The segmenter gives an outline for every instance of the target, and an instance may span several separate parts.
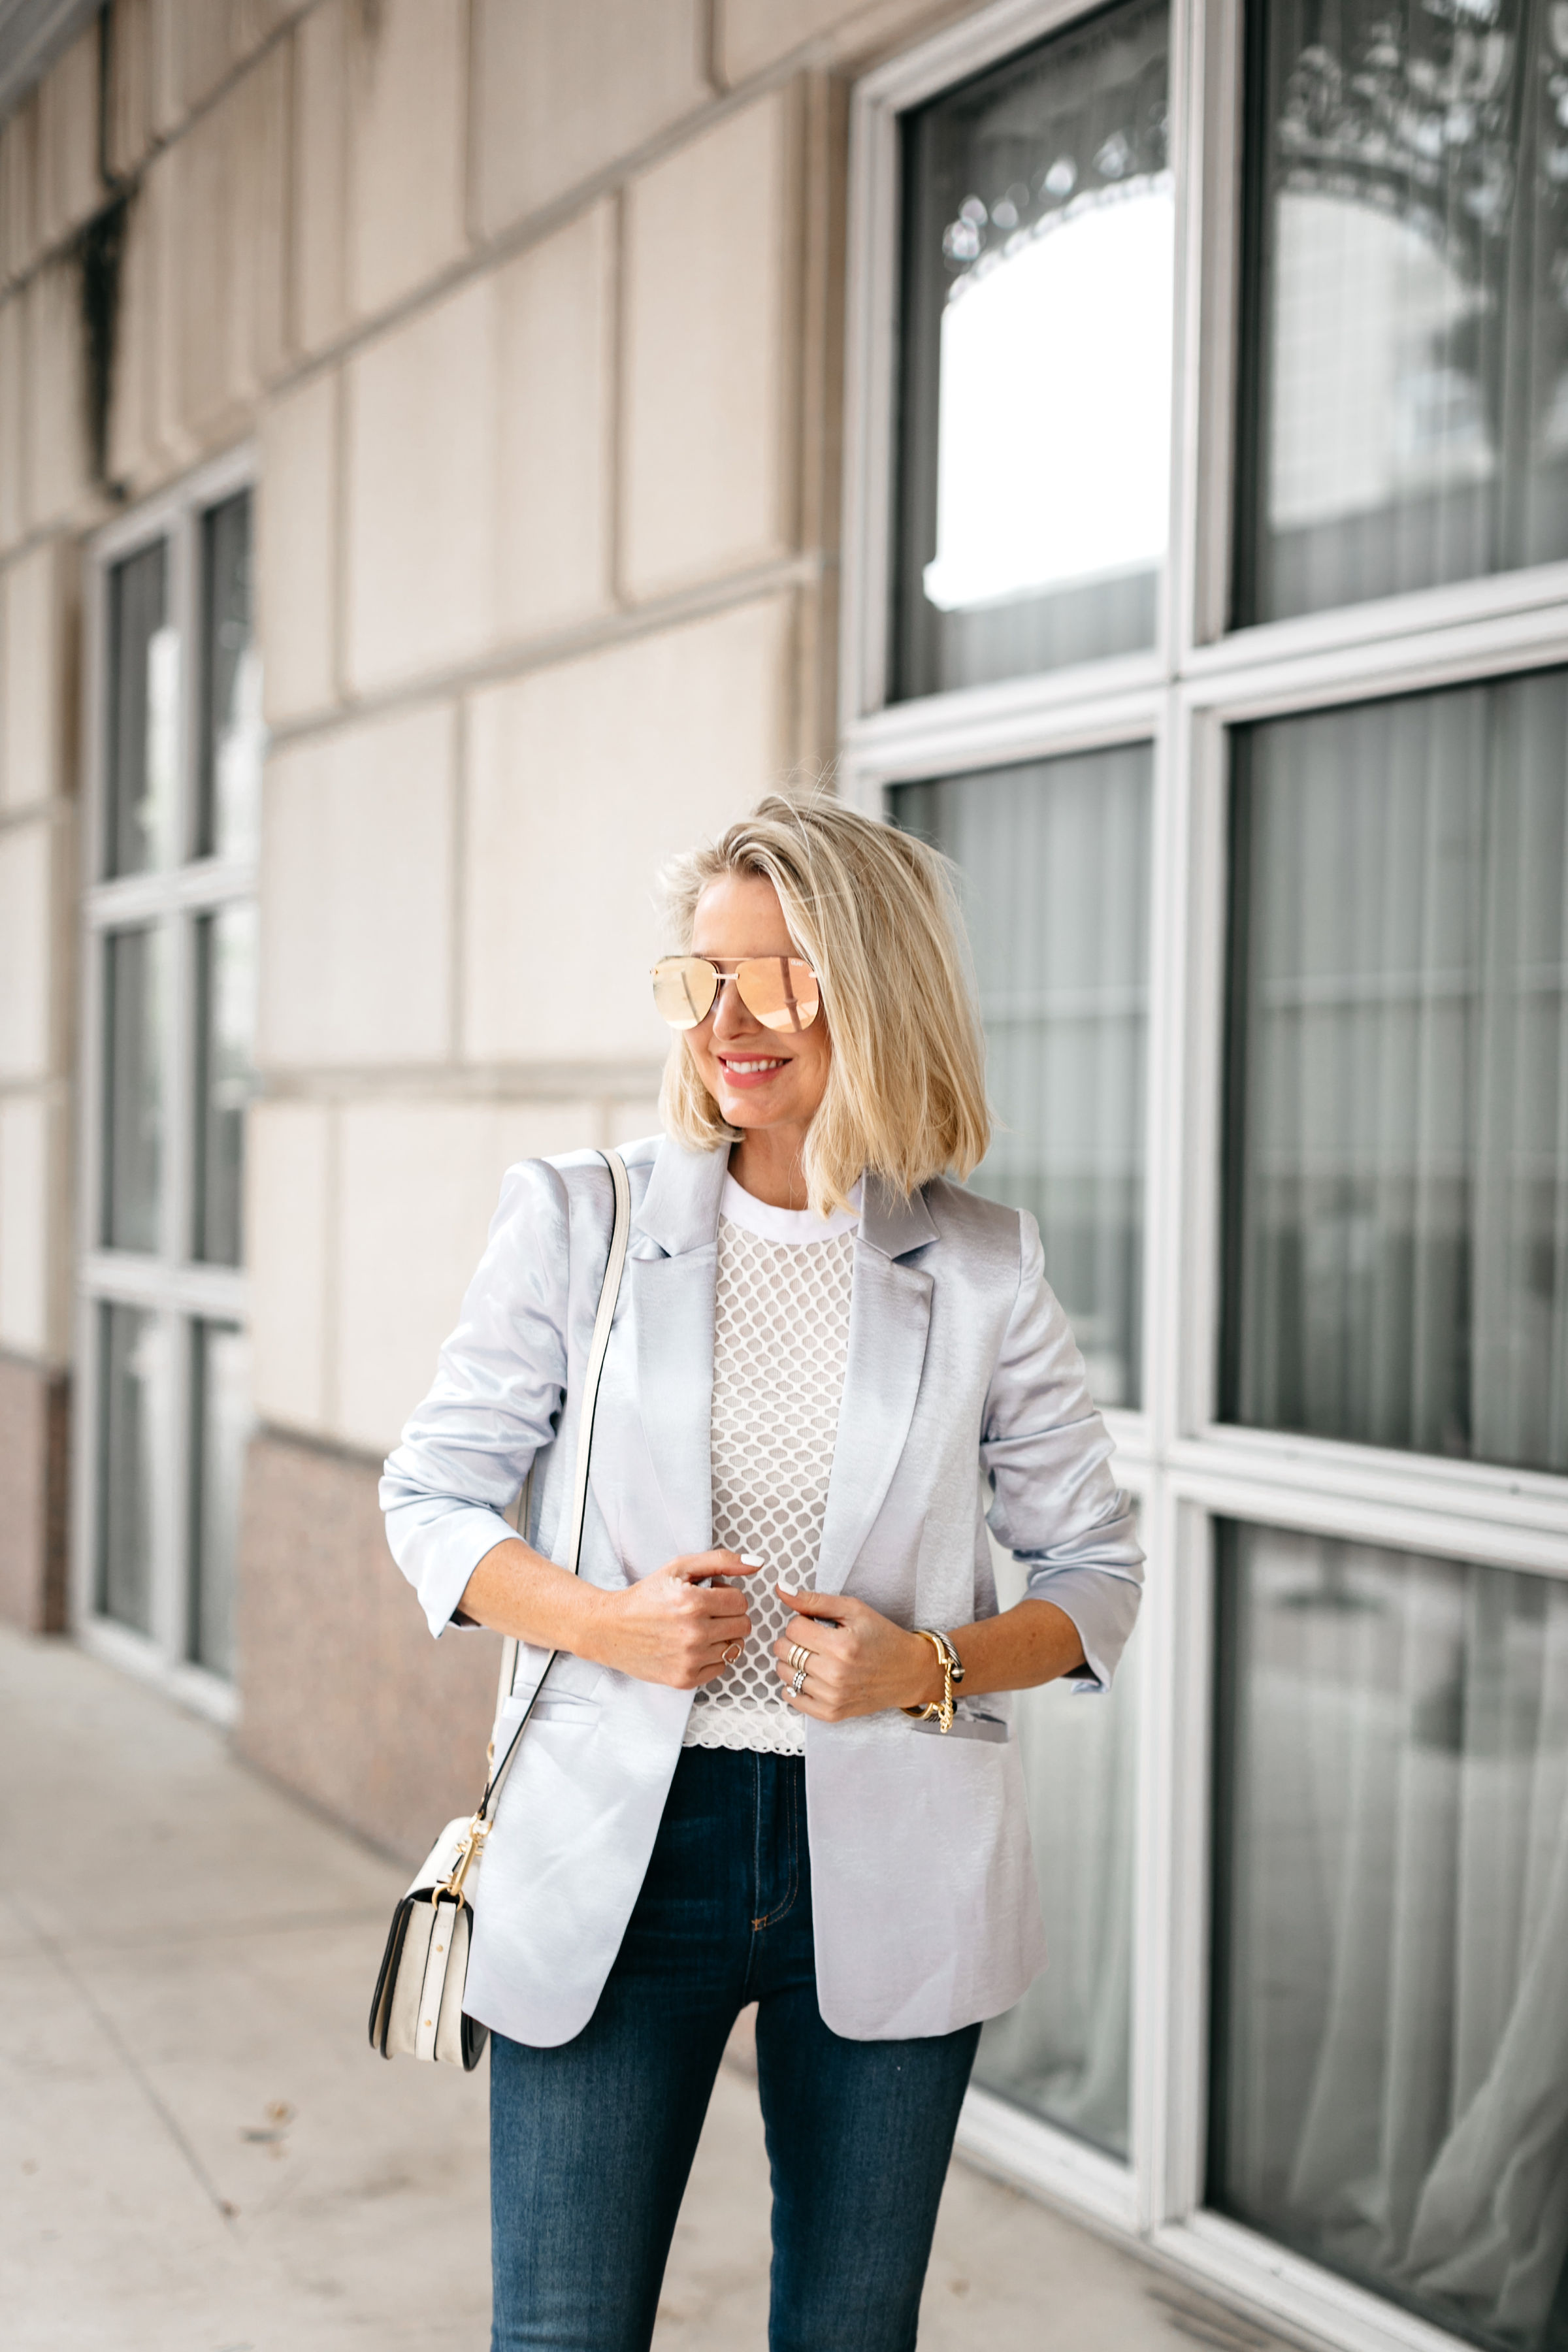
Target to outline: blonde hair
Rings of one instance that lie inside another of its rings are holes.
[[[771,793],[723,835],[677,857],[660,877],[677,948],[689,950],[698,900],[707,887],[729,875],[760,877],[773,883],[792,937],[818,975],[833,1046],[825,1096],[808,1130],[804,1158],[808,1200],[820,1214],[843,1206],[862,1171],[881,1177],[904,1197],[940,1173],[966,1177],[984,1154],[992,1131],[984,1080],[984,1053],[964,929],[951,866],[939,852],[816,791],[807,794]],[[726,1123],[679,1034],[665,1069],[660,1107],[667,1130],[693,1151],[713,1150],[742,1133]]]

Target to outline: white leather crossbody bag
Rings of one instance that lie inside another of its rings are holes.
[[[508,1773],[555,1656],[552,1650],[502,1755],[496,1761],[492,1744],[488,1781],[476,1812],[449,1822],[395,1911],[373,1998],[369,2025],[370,2044],[385,2058],[402,2054],[474,2069],[488,2040],[488,2030],[464,2013],[463,2001],[476,1897],[484,1847]],[[616,1152],[603,1152],[614,1186],[613,1230],[585,1372],[579,1423],[574,1500],[566,1568],[575,1576],[579,1570],[597,1394],[629,1239],[630,1195],[626,1166]],[[504,1647],[497,1713],[514,1689],[520,1643],[510,1638]],[[527,1526],[525,1487],[521,1524]]]

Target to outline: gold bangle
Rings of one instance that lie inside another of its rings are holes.
[[[901,1710],[906,1716],[918,1720],[936,1719],[940,1732],[945,1735],[952,1728],[954,1708],[953,1685],[953,1651],[942,1636],[923,1626],[910,1629],[932,1646],[942,1672],[943,1694],[940,1703],[926,1703],[905,1706]]]

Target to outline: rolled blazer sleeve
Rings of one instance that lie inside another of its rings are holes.
[[[415,1588],[434,1635],[447,1630],[474,1568],[489,1550],[515,1532],[502,1515],[515,1504],[538,1449],[550,1443],[565,1387],[569,1216],[565,1188],[556,1170],[533,1160],[508,1171],[484,1254],[465,1297],[458,1326],[440,1351],[435,1381],[386,1463],[379,1491],[391,1553]]]
[[[1134,1537],[1134,1513],[1109,1473],[1111,1441],[1089,1397],[1085,1365],[1061,1307],[1046,1280],[1039,1231],[1033,1217],[1022,1212],[1020,1284],[987,1397],[980,1458],[994,1494],[987,1517],[992,1532],[1026,1569],[1028,1596],[1048,1601],[1065,1612],[1079,1631],[1089,1669],[1079,1676],[1082,1687],[1108,1689],[1140,1605],[1143,1555]]]

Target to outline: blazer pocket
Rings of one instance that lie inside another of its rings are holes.
[[[940,1738],[959,1738],[1005,1743],[1011,1738],[1011,1727],[1005,1719],[976,1712],[955,1712],[948,1733],[942,1734],[938,1722],[933,1719],[909,1719],[910,1730]]]
[[[500,1736],[497,1742],[498,1752],[538,1690],[530,1720],[595,1721],[601,1711],[601,1689],[606,1676],[604,1667],[563,1652],[549,1668],[541,1691],[537,1681],[520,1683],[502,1706],[499,1722]]]

